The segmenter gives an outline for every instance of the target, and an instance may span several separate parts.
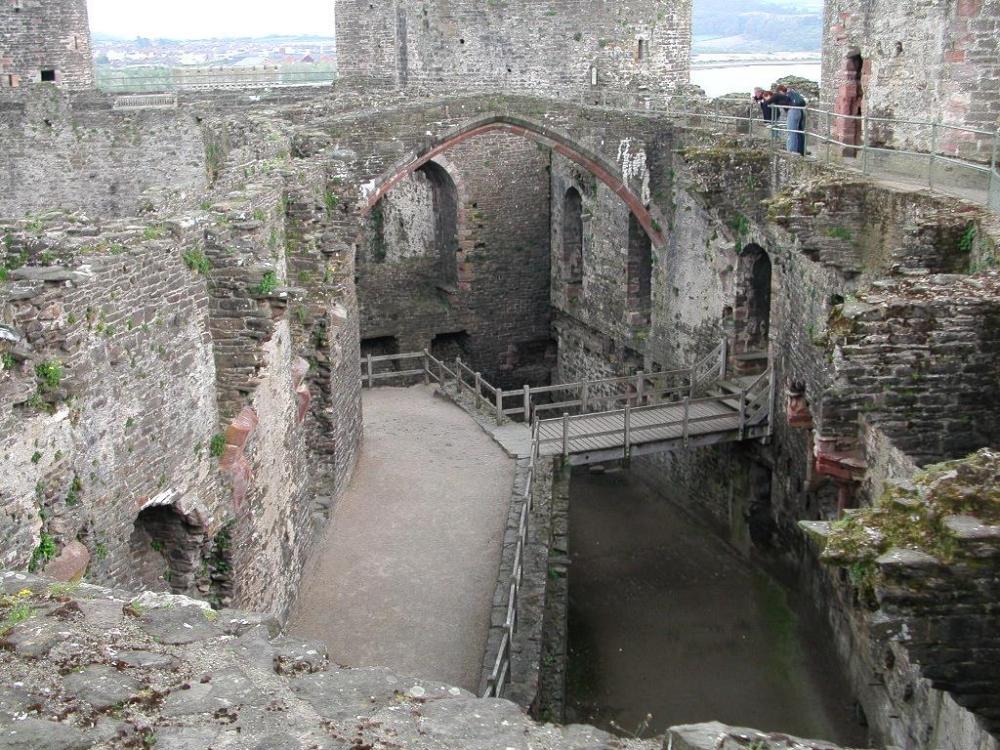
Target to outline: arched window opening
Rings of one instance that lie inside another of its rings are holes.
[[[735,328],[734,353],[747,374],[766,369],[770,328],[770,314],[772,290],[772,264],[768,255],[759,245],[751,244],[742,251],[739,258],[736,304],[734,308]]]
[[[421,266],[420,275],[449,290],[454,289],[458,281],[458,225],[459,207],[458,190],[450,174],[438,163],[429,161],[396,185],[374,205],[368,217],[368,241],[363,253],[358,258],[359,275],[376,272],[376,265],[414,262]]]
[[[425,175],[431,185],[434,216],[434,243],[438,258],[440,285],[448,289],[456,289],[458,284],[458,255],[459,251],[458,230],[458,192],[454,181],[449,173],[440,165],[430,160],[416,171]]]
[[[563,203],[562,252],[563,281],[565,282],[568,297],[578,297],[582,289],[583,275],[583,247],[584,235],[582,195],[575,187],[570,187],[565,194]]]
[[[629,222],[627,267],[627,309],[630,325],[646,325],[650,322],[652,277],[652,242],[634,215],[629,214]]]
[[[202,567],[202,552],[208,542],[205,529],[187,519],[173,505],[147,508],[140,513],[136,519],[130,541],[131,554],[137,579],[144,589],[182,594],[193,593]]]

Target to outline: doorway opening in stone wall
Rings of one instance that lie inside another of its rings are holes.
[[[771,323],[772,275],[772,263],[767,253],[758,244],[750,243],[739,255],[735,304],[733,309],[734,325],[733,353],[737,373],[744,375],[753,375],[766,371],[769,355],[769,338]]]
[[[650,323],[652,279],[652,245],[651,240],[634,215],[629,213],[627,270],[627,312],[630,326],[644,326]]]
[[[464,331],[440,333],[432,338],[430,350],[432,355],[443,362],[453,362],[457,358],[467,358],[469,349],[469,334]]]
[[[133,575],[145,589],[179,594],[191,592],[202,565],[202,550],[206,541],[206,529],[185,516],[173,504],[148,508],[140,512],[135,521],[130,539],[130,547],[134,570]]]
[[[583,262],[583,247],[584,233],[582,196],[575,187],[569,187],[565,194],[563,202],[563,246],[562,250],[563,264],[563,279],[565,283],[566,293],[569,300],[577,300],[582,293],[584,269]]]
[[[361,343],[361,353],[362,367],[366,369],[369,356],[374,359],[385,356],[400,354],[400,347],[398,339],[394,336],[382,336],[363,339]],[[401,363],[397,361],[372,361],[372,372],[376,374],[390,372],[401,369]]]
[[[500,382],[504,388],[518,388],[527,383],[546,385],[551,384],[553,374],[557,367],[557,358],[558,345],[556,341],[549,338],[514,343],[509,346],[500,363]],[[546,403],[545,397],[549,394],[539,394],[540,403]]]
[[[857,153],[856,145],[861,145],[864,134],[862,121],[864,92],[863,83],[864,60],[859,51],[852,51],[845,56],[840,74],[840,85],[836,94],[835,113],[840,116],[836,118],[834,125],[834,138],[843,144],[847,144],[843,151],[843,156],[854,157]]]

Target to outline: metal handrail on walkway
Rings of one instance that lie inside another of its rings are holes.
[[[527,547],[530,515],[533,510],[534,479],[539,453],[538,423],[532,426],[532,437],[528,472],[523,495],[523,502],[520,514],[511,580],[508,595],[508,605],[503,627],[504,631],[491,673],[488,679],[482,698],[501,697],[506,686],[510,682],[513,639],[519,620],[518,616],[520,591],[523,580],[525,551]]]
[[[586,106],[646,112],[700,127],[703,120],[732,125],[737,132],[778,145],[778,136],[793,132],[802,134],[806,141],[806,153],[818,161],[834,163],[869,176],[914,181],[934,192],[953,194],[960,190],[961,196],[983,204],[1000,214],[1000,130],[987,130],[933,120],[916,120],[844,114],[816,107],[780,107],[785,111],[798,108],[806,113],[805,128],[789,132],[787,125],[766,123],[758,104],[747,99],[719,98],[709,101],[719,109],[739,104],[747,107],[746,116],[719,111],[688,109],[692,97],[674,97],[640,93],[598,91],[566,97],[554,96]],[[945,167],[963,174],[967,184],[944,186],[941,177]],[[886,161],[902,157],[916,168],[908,170],[893,169]],[[838,139],[837,131],[847,132],[853,129],[857,136],[857,141]],[[896,137],[904,147],[895,149],[885,143]],[[963,150],[978,152],[979,159],[961,155]]]
[[[337,80],[336,71],[325,67],[317,70],[293,70],[281,65],[266,65],[250,67],[189,68],[185,67],[107,68],[97,70],[97,90],[113,93],[160,93],[184,91],[207,91],[219,89],[238,89],[330,85]]]
[[[434,382],[444,386],[453,385],[458,393],[466,393],[474,399],[476,409],[491,410],[498,425],[507,417],[519,417],[528,424],[545,412],[575,410],[585,413],[607,409],[612,410],[623,404],[634,406],[676,401],[685,397],[694,398],[726,375],[728,352],[727,340],[723,339],[719,345],[690,368],[650,373],[639,372],[630,376],[534,387],[526,385],[521,389],[505,390],[492,384],[457,357],[450,366],[428,352],[397,354],[364,357],[363,385],[370,388],[385,381],[423,377],[426,384]],[[420,359],[421,367],[377,372],[377,365],[389,363],[398,364],[409,362]],[[562,396],[558,401],[545,401],[555,394]]]
[[[621,448],[623,458],[627,460],[635,446],[650,442],[675,441],[686,447],[694,437],[720,431],[718,423],[725,420],[731,421],[721,432],[732,433],[735,440],[745,440],[752,429],[762,427],[767,422],[766,434],[771,434],[774,422],[770,418],[776,403],[776,381],[775,368],[771,367],[736,393],[715,395],[699,398],[685,398],[679,403],[633,407],[627,404],[624,409],[577,415],[564,414],[559,418],[536,421],[539,450],[544,455],[560,454],[564,457],[592,451],[599,445],[603,451],[612,447]],[[697,426],[715,423],[711,429],[701,431]],[[716,407],[705,414],[697,407]],[[556,450],[545,450],[550,446]]]

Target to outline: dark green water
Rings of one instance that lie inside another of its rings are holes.
[[[595,475],[581,471],[573,475],[570,501],[569,656],[567,687],[567,722],[590,722],[609,730],[612,721],[632,733],[649,713],[654,717],[644,736],[660,734],[669,726],[710,720],[864,747],[867,732],[857,724],[851,695],[830,643],[830,634],[813,613],[793,605],[794,596],[754,564],[738,555],[715,534],[623,472]]]

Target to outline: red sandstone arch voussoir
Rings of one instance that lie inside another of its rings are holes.
[[[397,166],[390,172],[374,182],[375,187],[366,198],[364,210],[366,214],[397,184],[425,164],[462,142],[493,132],[507,132],[548,147],[587,170],[607,186],[624,201],[656,247],[664,245],[666,240],[658,225],[641,199],[623,180],[615,165],[610,164],[605,158],[584,148],[566,136],[550,128],[519,118],[508,115],[492,115],[469,123],[437,139],[428,147],[419,151]]]

